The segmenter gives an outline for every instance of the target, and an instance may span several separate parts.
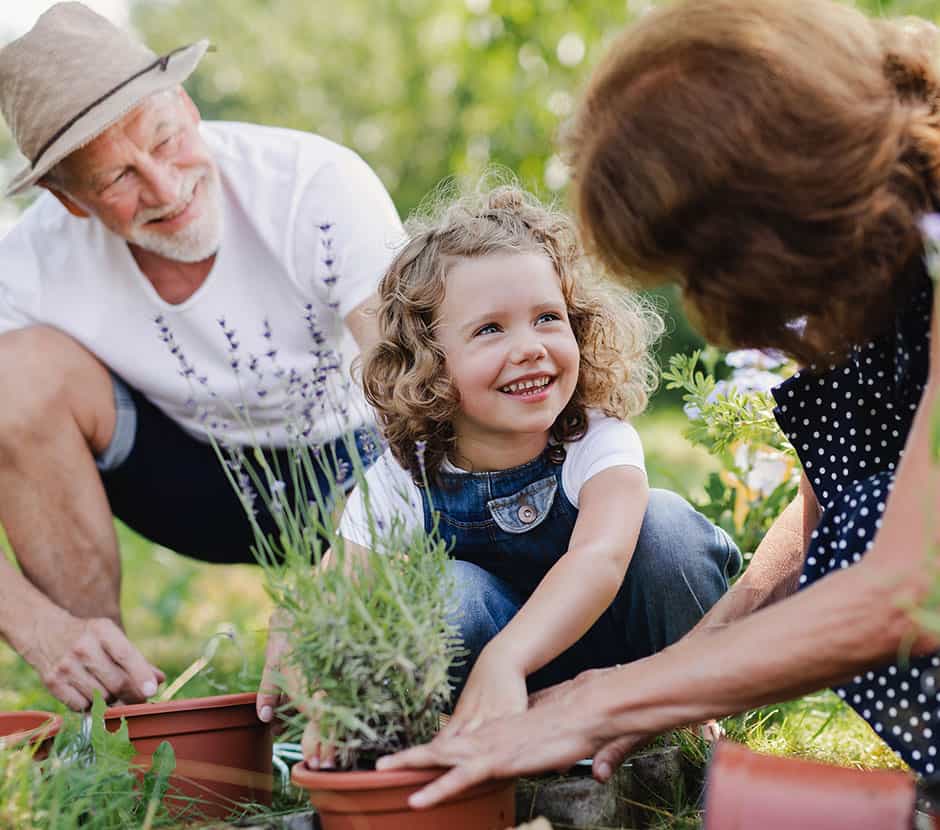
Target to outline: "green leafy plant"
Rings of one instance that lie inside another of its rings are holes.
[[[169,815],[163,801],[176,763],[172,747],[164,741],[153,755],[152,766],[142,777],[137,777],[131,763],[135,755],[125,723],[113,734],[106,729],[103,716],[105,705],[100,695],[96,695],[91,714],[86,722],[76,715],[70,716],[57,736],[47,758],[37,762],[35,746],[0,750],[0,828],[29,828],[43,830],[78,827],[89,830],[125,830],[129,828],[149,829],[168,826],[178,821]]]
[[[709,475],[705,487],[705,499],[694,499],[701,511],[733,536],[746,557],[755,549],[778,515],[796,495],[800,472],[798,458],[773,417],[774,402],[769,390],[793,372],[794,366],[779,355],[752,350],[733,352],[723,357],[716,349],[709,348],[690,355],[673,355],[663,376],[668,388],[681,390],[689,423],[683,433],[693,444],[704,448],[720,460],[723,470]],[[729,378],[716,381],[715,372],[720,359],[733,369]]]

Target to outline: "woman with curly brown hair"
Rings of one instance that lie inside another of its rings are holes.
[[[516,187],[504,187],[454,200],[428,221],[412,220],[409,240],[379,285],[379,341],[363,361],[363,385],[390,446],[349,499],[339,530],[353,556],[370,547],[376,530],[397,525],[398,533],[436,532],[450,549],[454,620],[468,652],[464,665],[455,667],[457,706],[444,733],[454,735],[526,708],[528,692],[569,679],[584,670],[644,658],[682,637],[726,591],[728,575],[738,570],[741,557],[731,540],[675,494],[648,490],[640,441],[628,419],[642,411],[656,375],[648,350],[663,329],[659,316],[631,292],[602,283],[592,273],[569,217],[543,206]],[[320,766],[330,758],[321,746],[308,754],[307,765]]]
[[[934,66],[937,30],[922,21],[875,21],[846,6],[824,0],[689,0],[652,12],[623,34],[591,78],[571,135],[576,202],[587,241],[614,273],[649,283],[678,282],[693,316],[713,340],[729,345],[783,349],[806,367],[775,390],[777,419],[799,455],[805,472],[799,496],[765,537],[746,573],[689,636],[659,654],[620,669],[584,675],[550,693],[525,714],[385,760],[383,768],[411,764],[455,767],[413,800],[419,807],[483,778],[556,768],[593,754],[595,776],[604,780],[630,749],[669,727],[733,713],[831,685],[909,765],[926,776],[936,775],[940,748],[933,733],[940,711],[938,637],[922,628],[916,613],[935,583],[940,477],[929,459],[930,415],[940,380],[940,342],[918,220],[937,209],[940,193],[940,87]]]

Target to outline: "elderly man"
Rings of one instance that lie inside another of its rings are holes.
[[[158,57],[79,3],[61,3],[44,14],[30,32],[0,51],[0,107],[29,166],[8,186],[11,194],[38,184],[45,192],[0,244],[0,519],[21,569],[0,558],[0,633],[37,671],[51,692],[75,710],[86,708],[97,690],[110,700],[139,701],[153,694],[162,677],[121,631],[119,554],[112,513],[155,542],[200,559],[217,562],[250,561],[251,528],[207,437],[213,429],[232,446],[252,442],[247,419],[273,452],[285,454],[292,423],[312,443],[336,446],[341,460],[350,434],[368,444],[369,410],[348,375],[349,361],[374,337],[369,302],[402,231],[394,206],[376,176],[354,153],[316,136],[243,124],[201,123],[196,107],[180,86],[208,48],[205,40]],[[313,375],[321,385],[314,400],[303,383]],[[234,420],[219,400],[245,407]],[[336,370],[324,381],[323,364]]]

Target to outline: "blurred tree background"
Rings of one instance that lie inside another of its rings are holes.
[[[564,0],[347,0],[334,4],[296,0],[131,0],[131,20],[143,39],[159,52],[208,36],[216,47],[186,85],[206,118],[249,121],[316,132],[355,149],[372,165],[387,186],[403,216],[414,210],[439,181],[450,175],[473,177],[490,164],[514,170],[524,185],[542,196],[564,199],[568,174],[558,150],[559,136],[574,107],[580,87],[618,30],[656,4],[650,0],[594,0],[575,4]],[[871,12],[892,15],[914,14],[936,20],[940,15],[940,0],[870,0],[857,4]],[[699,344],[668,289],[662,293],[671,319],[662,357]],[[0,130],[0,158],[5,157],[11,173],[9,134]],[[3,204],[7,222],[28,200]]]

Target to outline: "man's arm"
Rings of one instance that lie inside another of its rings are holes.
[[[797,587],[810,535],[818,522],[819,508],[808,479],[803,475],[800,482],[798,494],[773,524],[756,550],[750,563],[742,576],[688,634],[695,635],[721,627],[794,593]]]
[[[0,635],[36,670],[44,684],[54,696],[72,709],[83,710],[90,707],[94,691],[100,691],[106,699],[133,702],[144,700],[156,692],[157,682],[164,680],[163,673],[151,666],[130,642],[117,623],[108,618],[77,618],[47,598],[0,553]]]

